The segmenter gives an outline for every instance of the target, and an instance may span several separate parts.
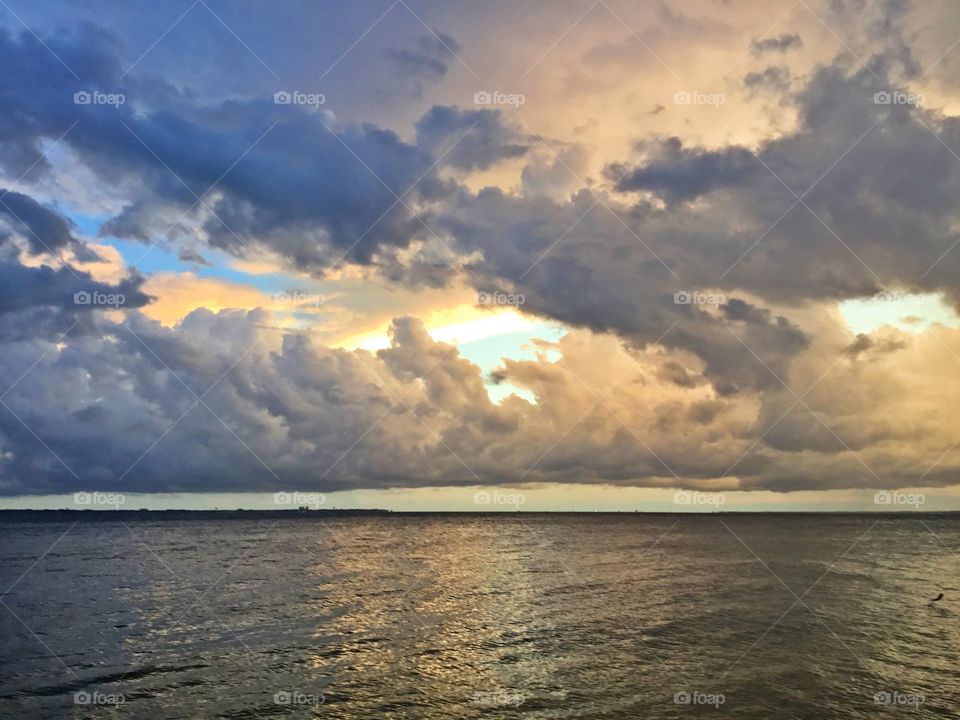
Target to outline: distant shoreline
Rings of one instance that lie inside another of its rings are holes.
[[[370,508],[366,509],[275,510],[246,510],[172,509],[160,510],[20,509],[0,509],[0,521],[51,522],[59,521],[98,522],[149,520],[255,520],[259,519],[294,520],[352,517],[434,517],[450,516],[483,517],[551,516],[588,516],[649,517],[653,516],[674,517],[746,516],[770,517],[841,516],[858,516],[902,519],[939,517],[960,519],[960,511],[739,511],[705,512],[623,511],[396,511]]]

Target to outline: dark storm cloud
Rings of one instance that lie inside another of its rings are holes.
[[[499,437],[510,443],[515,426],[507,412],[489,403],[478,368],[458,357],[454,348],[433,343],[420,325],[408,319],[394,323],[394,347],[375,355],[319,347],[300,335],[262,337],[269,318],[265,312],[196,311],[172,331],[133,313],[123,329],[104,320],[96,329],[112,342],[71,341],[62,353],[44,356],[6,401],[38,436],[50,438],[51,454],[10,413],[0,414],[0,448],[16,448],[5,460],[0,494],[55,492],[92,486],[157,491],[263,490],[296,487],[344,488],[363,484],[368,487],[428,484],[444,479],[456,483],[464,471],[455,454],[470,457],[480,472],[494,466],[480,455],[485,443]],[[12,345],[2,364],[11,372],[39,349],[36,343]],[[363,436],[363,444],[345,463],[339,460]],[[449,449],[445,449],[431,433],[440,430]],[[155,452],[144,453],[161,437],[165,438]]]
[[[344,253],[355,262],[368,262],[379,246],[403,248],[425,230],[407,207],[441,198],[449,191],[432,168],[434,151],[468,120],[478,125],[451,154],[450,162],[460,166],[488,167],[493,157],[511,157],[523,152],[495,113],[464,117],[442,111],[428,115],[421,127],[425,148],[403,142],[395,133],[370,125],[340,126],[331,115],[293,104],[275,105],[271,99],[227,101],[210,107],[157,82],[124,77],[102,34],[49,37],[46,43],[85,79],[81,83],[27,32],[16,38],[0,32],[0,58],[6,67],[0,89],[9,104],[0,125],[7,146],[18,146],[17,156],[41,156],[40,143],[77,124],[63,140],[105,181],[144,188],[132,196],[121,213],[104,224],[104,232],[147,241],[170,230],[170,218],[188,214],[203,220],[210,244],[239,255],[256,243],[271,245],[295,266],[317,271]],[[74,92],[124,93],[124,104],[74,104]],[[1,153],[7,169],[16,173],[20,165]]]
[[[193,263],[200,265],[209,266],[212,264],[199,253],[189,248],[183,247],[178,250],[177,258],[183,262]]]
[[[782,34],[778,36],[755,40],[751,48],[751,52],[756,55],[761,55],[770,52],[783,52],[790,49],[802,47],[803,44],[802,39],[798,34]]]
[[[752,91],[765,90],[773,90],[782,93],[786,92],[789,88],[790,82],[790,74],[789,69],[784,67],[769,66],[761,72],[752,72],[745,75],[743,81],[745,86]]]
[[[729,320],[757,323],[768,323],[770,319],[770,311],[759,308],[743,300],[734,298],[722,305],[721,309]]]
[[[444,199],[451,189],[432,166],[442,152],[449,151],[444,163],[461,169],[486,168],[496,162],[523,154],[526,148],[514,130],[506,128],[501,112],[434,108],[418,124],[418,145],[406,143],[396,133],[370,125],[340,125],[331,114],[292,104],[275,105],[271,99],[226,101],[210,107],[159,82],[123,75],[106,34],[89,30],[82,36],[56,35],[45,42],[85,79],[81,84],[42,46],[25,33],[16,38],[0,32],[0,57],[8,71],[0,79],[0,90],[10,103],[0,127],[8,144],[22,148],[15,154],[37,157],[42,139],[59,136],[76,121],[76,125],[64,139],[103,180],[141,188],[118,215],[104,223],[102,233],[146,241],[182,228],[193,217],[201,220],[209,244],[241,256],[253,245],[269,245],[296,268],[319,272],[343,256],[354,262],[369,263],[379,248],[406,248],[413,239],[430,235],[409,207]],[[119,105],[74,105],[74,92],[124,93],[127,102]],[[15,172],[16,164],[10,160],[5,166]],[[420,49],[434,46],[424,40]]]
[[[610,175],[619,179],[615,188],[622,192],[644,190],[656,192],[672,202],[691,199],[726,185],[740,185],[750,176],[762,171],[755,157],[747,150],[740,148],[725,149],[721,151],[704,151],[697,149],[684,148],[681,139],[674,137],[663,142],[656,158],[643,167],[624,174],[620,166],[611,167]]]
[[[40,306],[59,308],[72,313],[81,313],[105,309],[92,300],[94,294],[101,296],[122,296],[121,304],[125,307],[136,308],[148,303],[150,299],[140,288],[144,279],[134,272],[131,276],[115,285],[95,281],[86,273],[78,271],[67,266],[55,269],[46,266],[28,267],[16,262],[0,262],[0,314]],[[87,302],[85,294],[92,299]]]
[[[61,215],[45,207],[29,196],[17,192],[0,189],[0,216],[4,216],[9,223],[24,236],[32,253],[37,254],[61,250],[69,246],[78,244],[72,234],[69,222]]]
[[[721,396],[772,389],[791,378],[793,360],[810,346],[811,337],[772,306],[800,308],[809,303],[869,296],[889,286],[923,292],[943,292],[957,304],[960,253],[951,253],[960,216],[955,200],[960,192],[960,164],[943,146],[960,147],[960,120],[914,106],[876,104],[873,95],[894,83],[874,76],[883,66],[875,61],[871,71],[839,65],[819,69],[792,100],[800,118],[795,129],[754,149],[732,146],[717,150],[686,146],[676,139],[640,145],[646,159],[634,167],[621,163],[608,170],[622,196],[601,194],[602,206],[591,191],[583,190],[561,203],[542,197],[519,197],[490,187],[475,195],[459,193],[455,207],[446,207],[435,223],[451,235],[462,251],[482,254],[471,266],[478,284],[508,288],[526,295],[524,310],[599,332],[614,332],[639,348],[662,337],[666,346],[695,354],[704,364],[703,372]],[[693,290],[734,298],[712,313],[709,307],[674,303],[674,293]],[[627,192],[648,191],[667,204],[656,205],[643,198],[628,206]]]
[[[882,338],[878,340],[865,333],[861,333],[857,335],[856,340],[848,350],[849,353],[856,356],[869,353],[889,353],[898,351],[908,347],[908,343],[904,340],[896,340],[888,338]]]
[[[732,463],[747,441],[740,440],[709,453],[693,451],[708,438],[735,438],[739,423],[730,421],[729,404],[696,402],[690,410],[700,422],[679,436],[676,431],[697,388],[677,388],[675,397],[657,397],[662,390],[641,380],[647,371],[656,372],[656,357],[641,360],[635,380],[625,382],[618,399],[631,422],[648,428],[645,447],[605,409],[595,407],[581,425],[591,395],[571,371],[535,361],[507,361],[506,375],[533,391],[540,401],[536,406],[514,397],[497,406],[488,399],[480,368],[460,357],[455,347],[432,341],[420,321],[401,317],[393,322],[390,348],[377,352],[336,350],[319,345],[304,335],[271,330],[267,312],[196,310],[176,329],[165,328],[133,311],[122,326],[102,316],[82,335],[71,334],[55,353],[49,344],[62,339],[10,341],[0,363],[4,375],[24,377],[4,399],[11,411],[0,413],[0,495],[65,492],[91,488],[146,492],[320,490],[515,482],[522,471],[527,482],[562,481],[628,483],[676,472],[694,482],[716,476],[721,465]],[[564,364],[580,373],[593,362],[592,347],[564,347]],[[557,433],[566,430],[564,444],[557,446]]]
[[[32,256],[57,257],[62,250],[69,249],[80,262],[100,261],[97,253],[73,235],[71,223],[58,212],[41,204],[31,197],[21,193],[6,191],[0,197],[0,214],[10,225],[13,232],[0,235],[0,315],[29,312],[21,318],[4,317],[0,325],[0,342],[22,336],[31,324],[19,322],[34,313],[37,319],[36,332],[42,336],[51,327],[62,328],[67,320],[78,321],[78,316],[106,308],[98,300],[109,298],[111,302],[131,308],[143,307],[151,299],[140,289],[145,279],[135,270],[131,270],[125,278],[116,284],[97,281],[87,272],[66,262],[54,268],[46,264],[25,266],[18,257],[18,244],[13,242],[17,236]],[[58,313],[64,315],[63,322],[51,322]]]
[[[696,376],[690,373],[681,365],[673,360],[663,364],[662,370],[658,373],[658,378],[664,381],[673,383],[682,387],[695,387],[698,383]]]
[[[503,160],[522,156],[529,149],[519,132],[507,126],[502,110],[461,110],[452,106],[435,106],[418,121],[416,127],[417,145],[438,158],[442,157],[441,163],[463,170],[486,169]]]
[[[424,81],[432,82],[441,79],[447,74],[450,63],[455,61],[454,54],[460,51],[460,45],[451,37],[443,33],[425,34],[417,39],[412,47],[394,48],[386,51],[386,55],[391,64],[391,69],[394,75],[403,80],[412,80],[415,84]]]

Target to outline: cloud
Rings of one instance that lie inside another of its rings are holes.
[[[177,255],[178,259],[184,262],[192,263],[205,266],[211,266],[211,263],[204,258],[201,254],[194,250],[186,247],[181,247],[178,251]]]
[[[411,47],[396,48],[388,49],[385,53],[390,63],[391,72],[400,82],[412,83],[418,96],[423,92],[423,83],[436,81],[446,77],[450,64],[455,60],[455,54],[461,50],[460,45],[449,35],[442,33],[420,35]]]
[[[0,215],[6,214],[15,233],[0,235],[0,341],[10,336],[20,337],[31,332],[31,320],[36,323],[33,329],[37,334],[49,337],[54,326],[64,333],[69,322],[80,325],[83,315],[116,307],[139,308],[150,302],[151,297],[142,290],[144,279],[136,270],[120,271],[109,252],[96,250],[73,236],[70,223],[55,210],[45,207],[27,194],[8,192],[0,198]]]
[[[743,81],[745,86],[752,91],[763,90],[772,90],[782,94],[788,90],[790,85],[790,74],[789,69],[784,67],[769,66],[761,72],[752,72],[745,75]]]
[[[575,331],[551,346],[555,359],[507,360],[495,375],[534,394],[536,405],[513,396],[498,406],[488,400],[481,369],[461,357],[453,346],[432,340],[418,320],[398,317],[391,326],[391,347],[377,352],[326,348],[307,333],[280,330],[267,310],[195,310],[176,327],[165,327],[133,310],[122,325],[100,314],[87,332],[60,337],[7,338],[0,368],[6,377],[24,376],[4,399],[12,412],[0,414],[0,446],[4,450],[2,495],[69,492],[92,487],[132,492],[263,491],[296,488],[320,490],[571,481],[651,487],[673,486],[779,490],[896,486],[919,484],[948,485],[960,463],[960,453],[951,453],[951,425],[939,421],[933,408],[960,401],[960,382],[951,348],[960,349],[960,332],[939,327],[908,342],[898,330],[871,339],[870,359],[839,344],[850,339],[817,314],[820,341],[795,353],[791,381],[815,413],[797,402],[797,395],[778,384],[762,391],[723,396],[713,389],[696,354],[654,346],[637,351],[611,336]],[[12,413],[44,440],[45,448]]]
[[[126,93],[129,104],[74,106],[75,79],[31,35],[0,34],[5,143],[0,160],[7,174],[21,172],[80,116],[62,143],[125,206],[102,231],[147,241],[171,234],[190,249],[206,244],[248,262],[271,258],[284,267],[321,275],[344,259],[398,287],[451,287],[458,281],[525,295],[524,311],[574,328],[555,348],[561,359],[508,360],[490,376],[536,396],[490,403],[481,371],[409,317],[392,322],[389,348],[376,352],[325,347],[314,334],[279,328],[279,318],[230,285],[183,276],[99,278],[83,267],[84,245],[63,216],[28,195],[6,194],[20,212],[4,213],[9,232],[0,243],[0,368],[7,377],[25,376],[6,398],[12,412],[0,414],[0,494],[35,493],[90,488],[148,491],[322,489],[552,481],[775,490],[948,484],[960,466],[948,421],[960,395],[953,351],[960,346],[956,331],[935,325],[910,337],[892,328],[852,337],[837,316],[835,303],[892,288],[945,295],[959,308],[957,236],[960,165],[943,147],[960,147],[960,120],[933,107],[875,102],[875,92],[905,91],[912,58],[899,39],[863,68],[846,55],[814,67],[790,86],[780,70],[748,74],[746,84],[777,95],[796,122],[758,142],[702,143],[637,127],[634,146],[586,182],[562,180],[564,164],[591,169],[590,147],[559,144],[562,155],[546,160],[501,112],[437,105],[411,120],[413,136],[298,105],[275,105],[269,96],[206,101],[137,72],[124,77],[109,36],[88,30],[44,40],[98,91]],[[522,156],[519,184],[471,190],[462,176]],[[423,42],[393,59],[425,77],[442,75]],[[76,304],[72,295],[82,292],[122,293],[130,300],[119,310]],[[758,42],[767,53],[799,46],[787,35]],[[631,41],[615,54],[626,61],[645,49]],[[40,236],[77,263],[50,256]]]
[[[417,146],[428,152],[444,164],[462,170],[481,170],[486,169],[501,161],[522,156],[529,149],[521,134],[506,123],[504,113],[498,110],[461,110],[452,106],[434,106],[416,124]]]
[[[0,262],[0,314],[40,307],[59,308],[74,313],[84,313],[102,309],[95,303],[77,301],[76,294],[112,296],[117,295],[122,296],[120,303],[126,307],[141,307],[149,302],[149,296],[140,289],[144,279],[136,273],[115,285],[95,281],[89,274],[75,271],[68,267],[53,269],[49,266],[29,267],[13,262]]]
[[[574,144],[560,150],[553,156],[542,153],[530,160],[521,172],[521,183],[523,194],[528,197],[543,196],[559,201],[564,201],[574,192],[580,189],[580,178],[587,174],[589,154],[582,145]]]
[[[24,194],[0,189],[0,213],[13,228],[24,236],[31,252],[35,254],[46,253],[53,253],[71,246],[78,247],[78,242],[74,237],[69,223],[62,215],[45,207],[32,198]]]
[[[63,140],[102,181],[124,187],[124,209],[103,224],[100,234],[149,242],[185,234],[241,258],[266,250],[280,255],[291,268],[319,273],[342,260],[369,265],[378,251],[394,252],[431,237],[426,208],[451,196],[457,185],[440,177],[438,168],[485,169],[500,161],[526,153],[526,140],[495,110],[462,110],[447,106],[433,107],[416,124],[416,144],[405,142],[396,133],[369,124],[339,124],[331,115],[293,104],[275,105],[270,98],[225,101],[215,106],[198,105],[193,98],[156,81],[123,74],[110,45],[88,30],[47,38],[51,49],[84,68],[89,81],[82,88],[53,55],[26,33],[17,38],[0,32],[0,59],[9,60],[0,88],[13,100],[9,112],[22,120],[9,128],[9,139],[39,155],[43,140],[58,137],[76,122]],[[74,93],[88,89],[123,94],[130,100],[122,104],[74,104]],[[40,84],[43,94],[31,91]]]
[[[242,257],[248,247],[266,246],[281,253],[294,267],[322,269],[343,255],[356,262],[368,262],[379,245],[406,247],[423,230],[406,206],[436,199],[448,190],[430,169],[433,160],[428,152],[402,141],[395,133],[368,125],[339,125],[330,118],[299,105],[274,105],[270,98],[226,102],[214,107],[197,106],[193,99],[155,81],[123,77],[118,60],[104,44],[85,34],[49,37],[51,49],[85,71],[83,88],[49,51],[26,33],[15,39],[6,32],[0,33],[0,56],[8,70],[0,81],[0,88],[11,101],[7,116],[18,120],[3,129],[9,142],[38,157],[43,140],[58,137],[76,121],[76,127],[62,139],[103,181],[125,186],[129,193],[124,211],[104,224],[102,232],[146,241],[169,233],[172,225],[195,225],[209,244]],[[89,89],[126,94],[129,103],[74,105],[74,93]],[[7,158],[6,169],[15,172],[18,166]],[[404,205],[396,197],[409,191]]]
[[[167,326],[174,326],[196,309],[205,308],[215,312],[226,308],[253,310],[257,308],[277,309],[273,298],[248,285],[214,278],[201,278],[191,273],[159,273],[149,276],[143,290],[156,299],[142,311],[146,316]]]
[[[755,55],[761,55],[772,52],[784,52],[791,49],[799,48],[803,46],[802,38],[797,34],[782,34],[778,36],[755,40],[751,47],[751,52]]]
[[[715,151],[691,150],[683,147],[682,141],[675,136],[658,145],[659,150],[657,156],[641,168],[624,173],[622,166],[611,167],[609,176],[620,178],[616,185],[617,190],[623,192],[642,190],[654,191],[670,201],[689,200],[725,185],[739,185],[750,175],[759,174],[762,170],[754,156],[745,148],[733,148]]]

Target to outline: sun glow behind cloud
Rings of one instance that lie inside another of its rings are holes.
[[[510,308],[495,310],[480,308],[474,305],[464,305],[459,307],[433,312],[425,328],[433,340],[457,346],[462,356],[478,365],[487,377],[507,358],[515,360],[532,359],[536,356],[530,348],[534,340],[557,341],[565,331],[558,323],[548,323]],[[373,331],[345,339],[340,346],[347,349],[381,350],[390,346],[388,327],[384,326]],[[494,402],[500,402],[511,394],[515,394],[531,403],[536,402],[534,394],[509,382],[494,383],[488,380],[486,384],[487,391]]]
[[[540,325],[536,320],[513,309],[489,311],[471,305],[463,305],[457,307],[433,312],[425,323],[428,332],[435,341],[459,345],[475,342],[500,335],[533,330]],[[373,351],[389,347],[390,341],[388,334],[389,324],[385,324],[375,330],[359,335],[346,338],[337,345],[346,349],[362,349]]]
[[[904,331],[921,332],[933,324],[940,324],[953,328],[960,328],[960,317],[940,294],[910,294],[894,291],[885,291],[868,298],[848,300],[840,304],[841,313],[847,324],[854,333],[868,333],[888,325]]]

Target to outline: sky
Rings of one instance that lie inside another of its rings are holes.
[[[956,3],[854,0],[619,2],[615,0],[530,2],[128,2],[8,0],[0,10],[0,402],[0,507],[380,507],[399,510],[960,510],[960,80],[960,7]]]

